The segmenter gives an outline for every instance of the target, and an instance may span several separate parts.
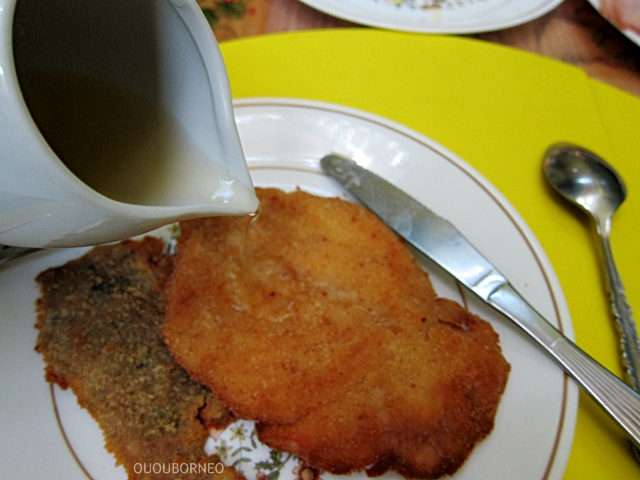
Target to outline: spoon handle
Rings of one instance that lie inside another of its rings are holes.
[[[620,340],[621,354],[628,382],[636,391],[640,391],[640,341],[638,337],[636,326],[632,316],[632,312],[627,300],[622,282],[614,261],[610,244],[609,236],[601,232],[600,235],[602,250],[612,310],[615,318]]]

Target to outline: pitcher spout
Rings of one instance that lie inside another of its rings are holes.
[[[227,73],[215,37],[196,2],[181,0],[47,0],[6,0],[6,9],[0,9],[0,45],[11,46],[0,50],[0,105],[6,114],[0,117],[0,205],[0,244],[31,247],[82,246],[124,239],[181,219],[207,215],[237,215],[253,213],[258,206],[236,126]]]

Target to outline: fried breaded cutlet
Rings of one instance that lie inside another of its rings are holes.
[[[162,329],[170,351],[192,376],[210,387],[237,417],[256,420],[259,438],[270,447],[295,454],[312,467],[339,474],[365,469],[372,476],[392,469],[407,477],[434,478],[457,471],[477,443],[491,432],[510,367],[502,355],[497,335],[489,324],[453,301],[438,298],[427,275],[402,241],[365,208],[336,198],[322,198],[298,191],[288,194],[275,189],[256,189],[262,205],[256,217],[219,217],[182,222],[175,267],[167,288],[167,319]]]
[[[46,360],[46,379],[64,388],[71,387],[80,405],[89,411],[104,432],[106,447],[126,469],[129,479],[212,479],[211,467],[198,467],[220,461],[205,454],[204,447],[209,428],[222,428],[232,421],[230,413],[207,388],[195,382],[175,361],[163,343],[160,327],[165,317],[165,282],[172,268],[172,257],[163,255],[164,243],[150,236],[140,242],[131,241],[95,248],[80,258],[62,266],[42,272],[37,278],[41,291],[37,306],[39,332],[36,349]],[[171,469],[201,471],[196,475],[176,475]],[[224,469],[229,479],[236,478],[232,469]]]

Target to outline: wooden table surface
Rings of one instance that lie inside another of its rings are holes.
[[[562,4],[547,14],[535,20],[516,27],[492,32],[468,35],[482,40],[511,46],[552,58],[580,67],[593,77],[640,97],[640,48],[615,28],[596,11],[587,0],[565,0]],[[208,16],[218,40],[222,42],[230,39],[277,32],[326,28],[364,28],[358,25],[326,15],[296,0],[198,0]]]

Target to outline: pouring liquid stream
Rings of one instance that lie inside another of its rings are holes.
[[[218,205],[232,202],[240,207],[253,205],[253,192],[197,145],[176,119],[155,102],[148,101],[140,96],[112,85],[76,75],[47,72],[24,72],[19,79],[23,95],[34,120],[43,136],[59,158],[86,185],[109,199],[130,204],[153,206],[186,207],[205,204]]]

